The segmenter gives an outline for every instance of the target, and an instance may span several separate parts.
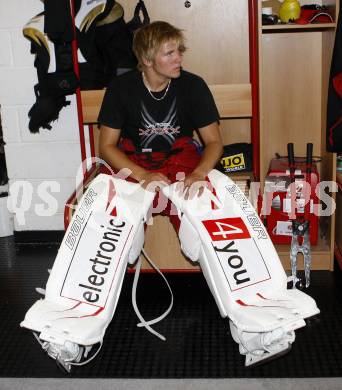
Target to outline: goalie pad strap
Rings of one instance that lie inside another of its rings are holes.
[[[137,316],[141,322],[136,325],[139,327],[144,327],[151,333],[162,340],[162,341],[166,341],[166,338],[162,335],[154,330],[150,325],[156,324],[165,318],[170,312],[173,306],[173,295],[172,290],[166,278],[154,263],[149,257],[143,249],[142,251],[146,259],[150,264],[164,280],[167,286],[171,296],[170,304],[167,310],[163,314],[156,318],[148,321],[145,320],[141,314],[138,308],[136,300],[136,293],[139,276],[141,268],[141,258],[139,258],[136,268],[133,284],[132,291],[132,304],[135,312]]]

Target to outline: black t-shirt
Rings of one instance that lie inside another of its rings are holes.
[[[219,120],[219,115],[212,94],[203,79],[196,75],[182,70],[181,75],[176,79],[172,79],[166,94],[166,88],[160,92],[153,92],[153,96],[160,99],[165,95],[163,99],[158,101],[152,98],[143,82],[141,72],[133,71],[124,74],[113,79],[105,94],[98,120],[99,123],[109,127],[122,130],[121,136],[131,139],[138,150],[159,151],[168,151],[176,139],[185,136],[193,137],[193,131],[197,129],[208,125]]]

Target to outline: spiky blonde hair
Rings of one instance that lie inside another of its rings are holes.
[[[164,21],[156,21],[152,23],[142,27],[135,32],[133,40],[133,50],[138,60],[138,69],[142,70],[144,65],[143,60],[153,61],[158,50],[162,44],[171,40],[178,43],[180,52],[184,52],[186,48],[184,43],[185,39],[182,30],[179,29]]]

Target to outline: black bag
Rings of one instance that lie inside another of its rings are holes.
[[[235,143],[235,144],[224,145],[224,150],[221,159],[216,168],[224,173],[241,172],[245,172],[252,171],[252,145],[248,143]]]
[[[143,0],[139,0],[135,8],[134,15],[132,19],[127,23],[127,26],[129,30],[132,34],[139,28],[144,26],[150,23],[150,18],[148,12],[144,3]],[[142,20],[140,14],[140,12],[142,15]]]

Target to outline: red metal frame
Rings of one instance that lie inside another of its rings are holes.
[[[95,144],[94,139],[93,124],[90,124],[88,125],[89,135],[90,151],[91,157],[95,157]],[[93,159],[92,163],[92,167],[96,165],[96,163]]]
[[[253,170],[254,180],[258,181],[260,177],[260,152],[259,129],[259,69],[258,52],[259,48],[258,35],[258,0],[249,0],[249,33],[250,75],[252,102],[251,134],[251,140],[253,151]]]
[[[76,90],[77,111],[78,117],[78,121],[80,141],[81,155],[82,166],[83,170],[84,176],[86,172],[86,166],[82,163],[85,161],[86,157],[85,137],[84,132],[84,124],[82,106],[81,93],[80,86]],[[80,79],[80,75],[78,61],[78,57],[77,53],[78,49],[76,35],[75,17],[75,13],[74,0],[71,0],[70,3],[72,19],[73,28],[74,34],[74,38],[72,42],[72,51],[74,71],[79,81]]]

